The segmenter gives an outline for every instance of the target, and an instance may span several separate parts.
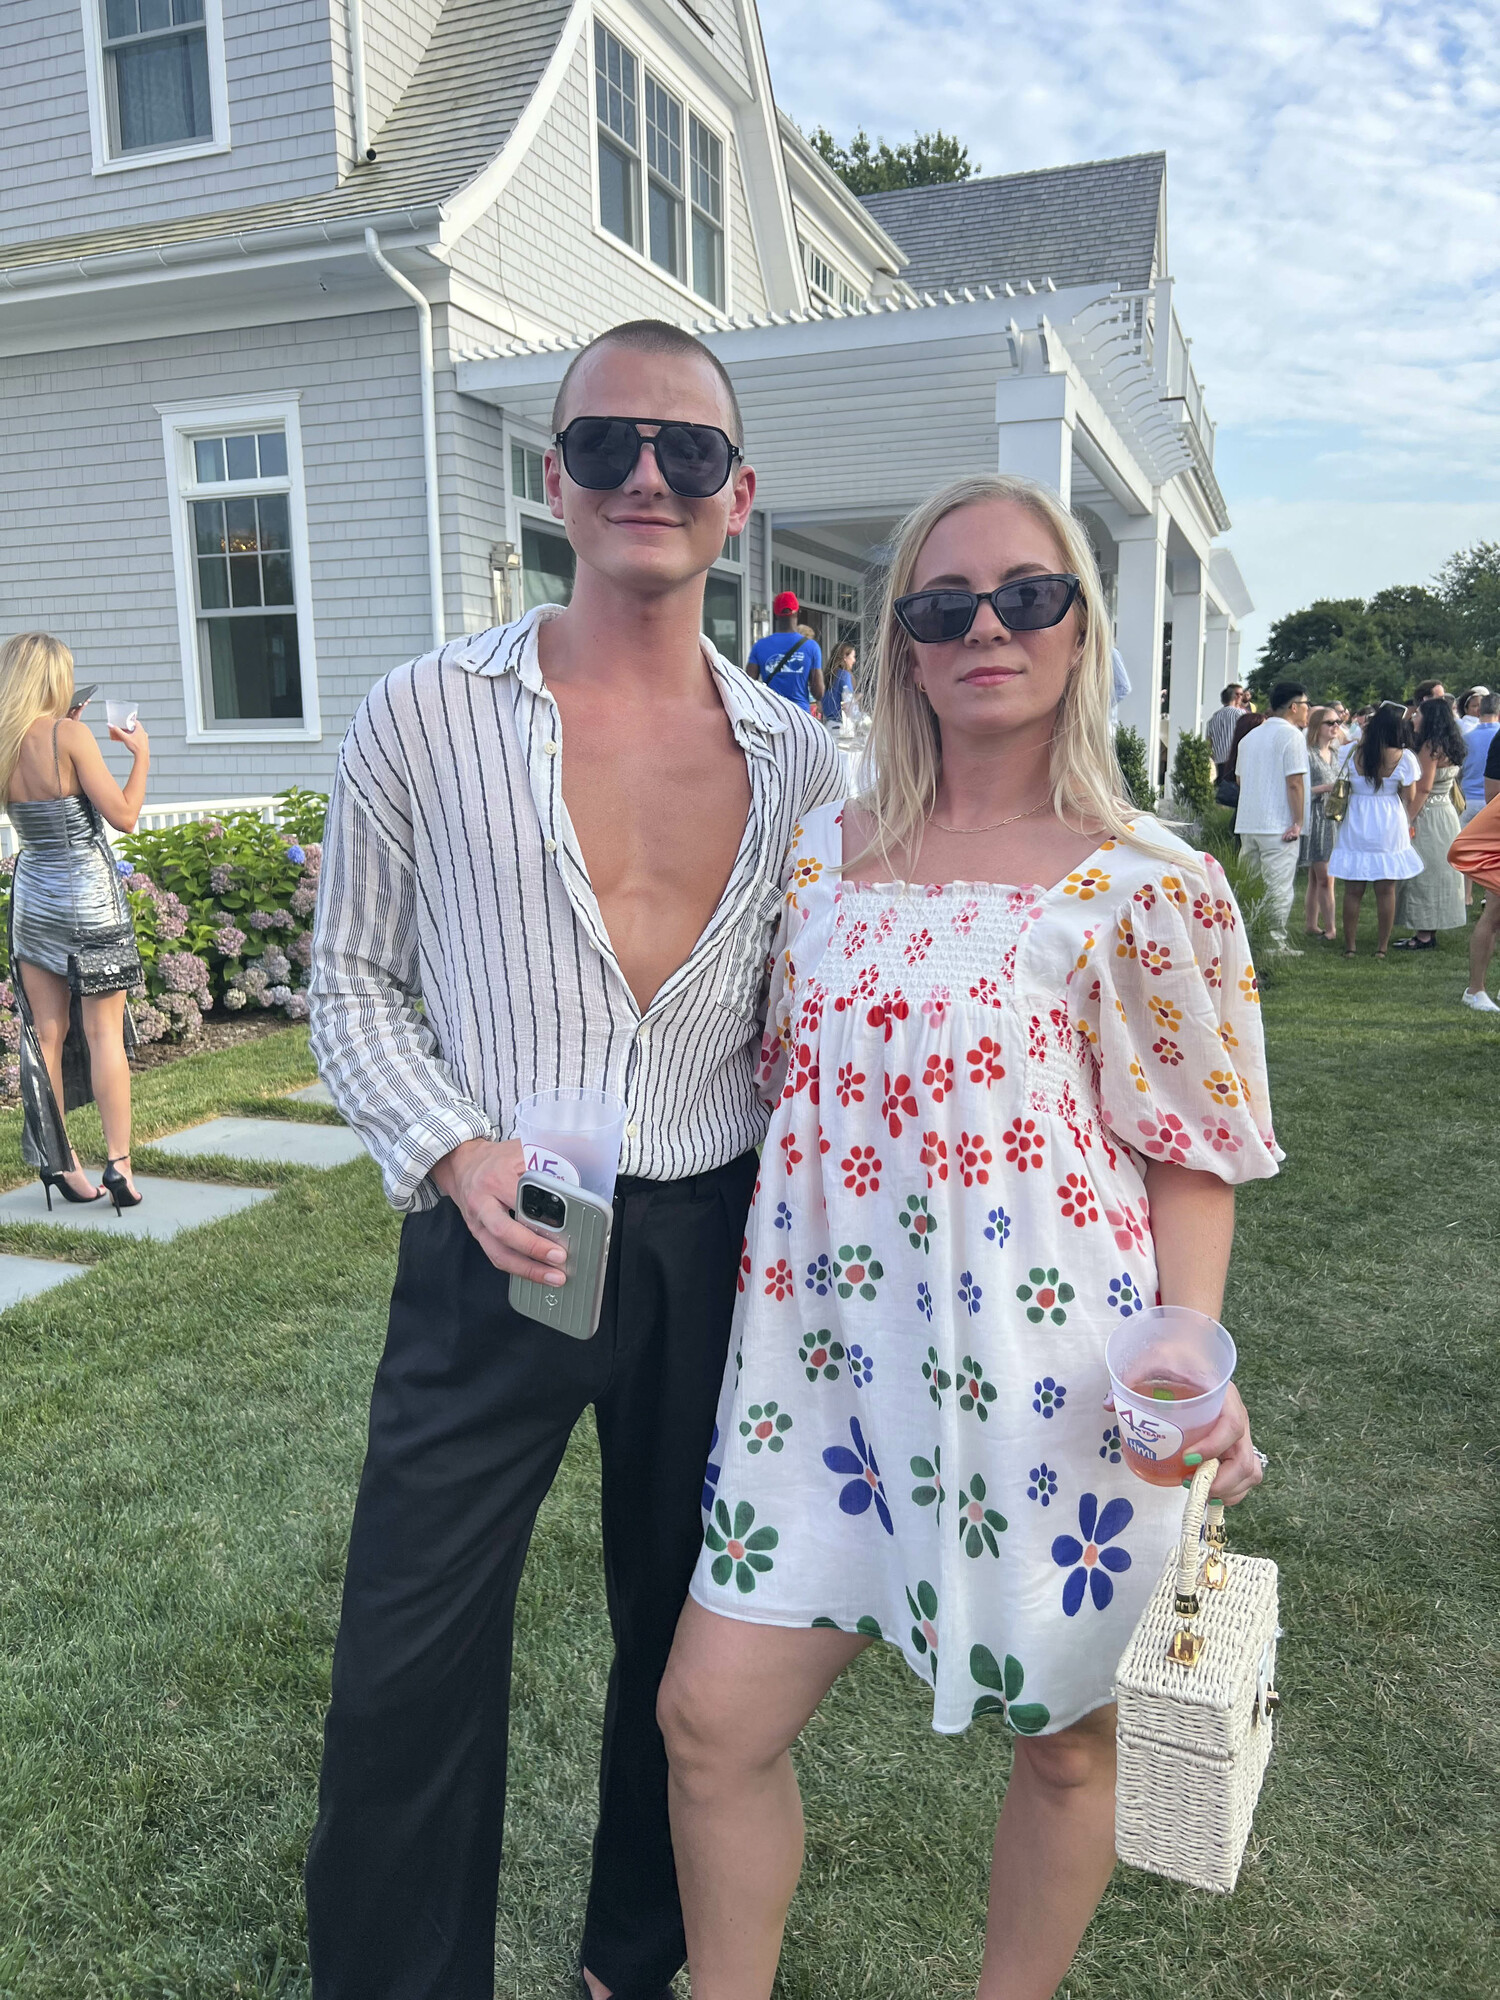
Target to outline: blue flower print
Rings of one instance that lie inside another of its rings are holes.
[[[970,1271],[963,1271],[958,1291],[959,1301],[966,1306],[969,1316],[975,1316],[979,1313],[983,1294],[982,1289],[974,1280]]]
[[[1044,1462],[1030,1471],[1030,1483],[1027,1490],[1029,1498],[1040,1503],[1044,1508],[1050,1505],[1051,1499],[1056,1495],[1059,1475]]]
[[[1099,1456],[1112,1465],[1121,1463],[1121,1441],[1117,1423],[1102,1433],[1103,1441],[1099,1449]]]
[[[917,1287],[917,1308],[930,1324],[933,1312],[932,1298],[929,1286],[924,1282],[920,1282]]]
[[[1049,1420],[1063,1407],[1067,1391],[1065,1386],[1057,1382],[1050,1375],[1035,1382],[1033,1409]]]
[[[866,1387],[873,1378],[873,1357],[865,1352],[860,1345],[852,1344],[847,1351],[848,1366],[851,1379],[856,1388]]]
[[[1126,1318],[1144,1309],[1144,1302],[1139,1289],[1127,1271],[1119,1277],[1109,1280],[1108,1305]]]
[[[1105,1548],[1133,1519],[1133,1504],[1120,1496],[1110,1500],[1100,1513],[1095,1494],[1087,1492],[1080,1497],[1078,1513],[1081,1541],[1070,1535],[1057,1536],[1052,1545],[1053,1562],[1069,1570],[1062,1592],[1062,1610],[1070,1618],[1076,1615],[1088,1590],[1096,1608],[1102,1611],[1111,1603],[1114,1591],[1110,1573],[1121,1574],[1131,1567],[1132,1558],[1123,1548]]]
[[[1011,1230],[1011,1220],[1002,1207],[997,1207],[989,1212],[983,1233],[985,1238],[996,1243],[998,1247],[1003,1247],[1008,1240]]]
[[[839,1494],[839,1507],[846,1515],[864,1514],[872,1504],[887,1535],[894,1535],[893,1524],[877,1462],[866,1441],[858,1419],[850,1418],[850,1429],[854,1450],[841,1446],[828,1447],[822,1452],[823,1461],[830,1471],[847,1479]]]
[[[715,1423],[709,1447],[709,1458],[705,1470],[701,1500],[701,1504],[705,1514],[711,1513],[722,1469],[721,1464],[715,1462],[714,1457],[719,1441],[719,1429]]]
[[[790,1230],[792,1222],[792,1211],[784,1201],[777,1204],[774,1219],[774,1225],[777,1229]]]
[[[806,1288],[811,1289],[820,1297],[827,1295],[832,1286],[832,1275],[830,1261],[826,1254],[820,1254],[817,1259],[807,1266],[807,1274],[804,1281]]]

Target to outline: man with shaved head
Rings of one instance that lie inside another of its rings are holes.
[[[606,1701],[598,1821],[578,1977],[590,2000],[662,2000],[686,1954],[670,1844],[656,1693],[701,1538],[700,1505],[765,1112],[754,1090],[769,955],[795,823],[843,791],[835,748],[817,722],[730,666],[701,635],[705,577],[727,538],[744,530],[756,491],[732,384],[710,350],[676,327],[648,320],[613,329],[577,355],[560,386],[545,467],[546,495],[577,556],[572,598],[399,667],[370,692],[346,736],[328,813],[312,984],[313,1048],[337,1104],[370,1148],[405,1224],[349,1551],[315,1832],[306,1859],[310,1952],[315,2000],[492,2000],[515,1598],[533,1525],[579,1416],[593,1403],[602,1467],[602,1558],[615,1648]],[[561,1285],[554,1244],[514,1215],[523,1150],[513,1136],[519,1099],[567,1084],[608,1089],[628,1103],[602,1319],[592,1339],[574,1340],[510,1309],[507,1273]],[[580,1690],[558,1684],[541,1699],[566,1712]]]

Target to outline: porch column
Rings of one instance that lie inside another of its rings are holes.
[[[1242,684],[1244,678],[1240,663],[1242,632],[1236,625],[1230,629],[1228,637],[1228,650],[1224,685],[1234,682]]]
[[[1031,478],[1058,493],[1064,506],[1071,506],[1071,467],[1075,417],[1072,384],[1065,374],[1004,378],[997,384],[996,417],[998,436],[997,471]]]
[[[1175,560],[1173,566],[1172,626],[1173,630],[1169,716],[1168,771],[1180,734],[1198,730],[1202,710],[1205,606],[1201,566],[1194,560]]]
[[[1158,501],[1149,515],[1122,518],[1115,531],[1119,558],[1117,589],[1116,640],[1133,688],[1120,709],[1120,720],[1138,731],[1147,747],[1148,768],[1159,733],[1162,674],[1162,639],[1168,518]]]
[[[1234,678],[1229,665],[1230,641],[1230,624],[1227,614],[1215,613],[1209,616],[1206,624],[1203,679],[1203,699],[1200,708],[1200,729],[1208,714],[1218,705],[1222,689]]]

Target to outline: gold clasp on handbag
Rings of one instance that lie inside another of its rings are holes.
[[[1205,1588],[1216,1591],[1221,1591],[1226,1587],[1229,1577],[1227,1563],[1222,1553],[1217,1549],[1211,1549],[1204,1564],[1201,1580]]]
[[[1174,1663],[1184,1667],[1191,1668],[1196,1666],[1202,1649],[1202,1637],[1183,1625],[1174,1635],[1167,1650],[1167,1658]]]

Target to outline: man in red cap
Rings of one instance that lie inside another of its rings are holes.
[[[824,690],[820,647],[814,639],[804,637],[796,626],[800,607],[796,593],[784,590],[773,599],[774,632],[754,643],[747,658],[747,674],[805,711],[817,712]]]

